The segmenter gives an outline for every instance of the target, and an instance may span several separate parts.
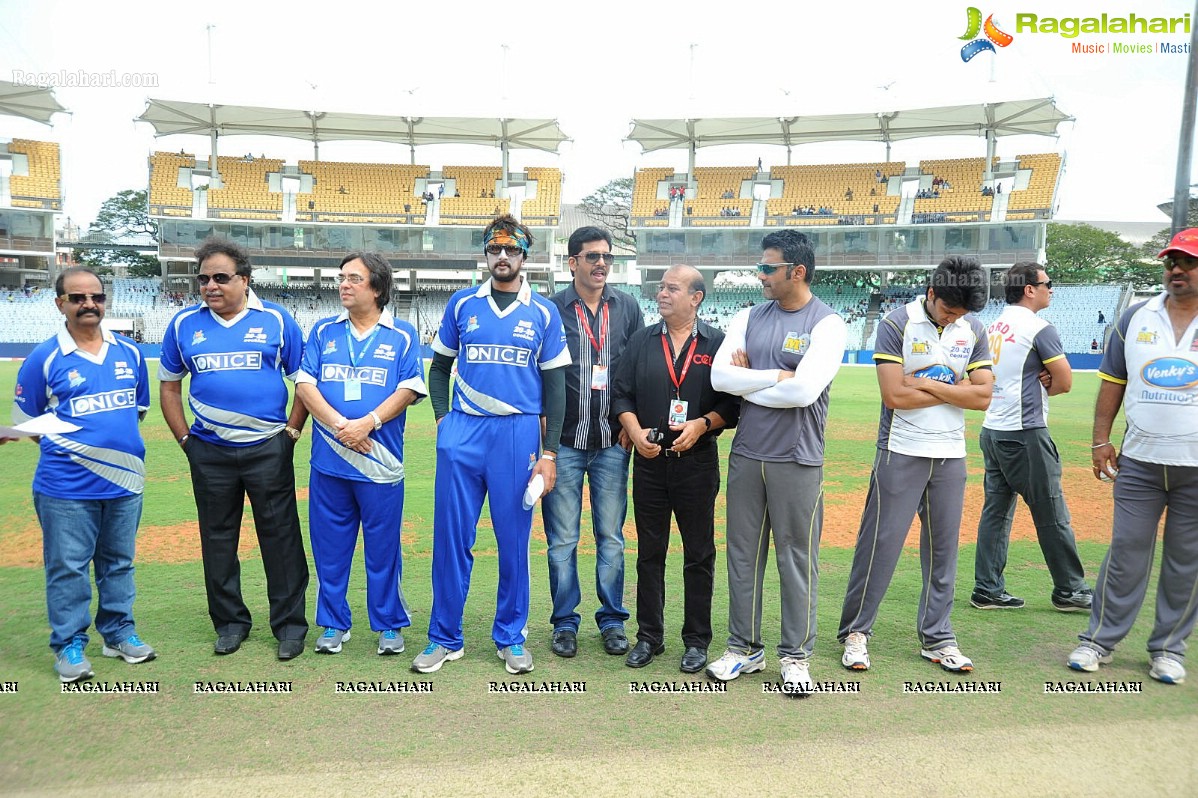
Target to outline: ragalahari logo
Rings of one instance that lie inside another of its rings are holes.
[[[995,23],[993,14],[987,16],[983,25],[981,11],[975,7],[967,7],[967,31],[959,38],[968,42],[961,48],[961,57],[963,62],[967,62],[983,51],[996,52],[995,46],[1006,47],[1012,43],[1013,37],[999,29]],[[977,38],[980,32],[985,34],[983,38]]]

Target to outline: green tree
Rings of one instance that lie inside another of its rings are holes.
[[[609,182],[584,198],[579,206],[582,212],[612,233],[613,242],[627,248],[635,248],[636,240],[630,222],[633,188],[634,182],[633,178],[621,178]]]
[[[1046,253],[1049,271],[1055,281],[1063,283],[1131,283],[1138,288],[1145,288],[1160,284],[1160,270],[1158,265],[1144,260],[1140,249],[1112,233],[1087,224],[1070,224],[1048,223]]]
[[[157,248],[158,225],[149,217],[147,190],[124,190],[105,201],[101,206],[96,218],[89,226],[85,244],[74,249],[75,260],[102,273],[112,273],[115,267],[123,266],[130,277],[155,277],[161,274],[160,260],[147,252]],[[145,246],[139,249],[119,249],[104,245],[136,244]]]
[[[1144,256],[1156,260],[1158,253],[1167,246],[1172,237],[1172,231],[1171,226],[1162,229],[1144,244],[1143,249]],[[1198,198],[1191,197],[1186,222],[1186,227],[1198,227]],[[1163,211],[1166,206],[1162,206]]]

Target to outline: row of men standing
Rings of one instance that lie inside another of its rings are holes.
[[[303,651],[307,572],[294,497],[293,449],[309,413],[315,418],[309,517],[319,590],[317,652],[337,653],[353,626],[345,596],[358,527],[366,545],[369,620],[382,655],[400,653],[409,619],[400,586],[404,410],[429,394],[439,423],[429,643],[412,668],[429,673],[464,654],[462,618],[481,503],[489,497],[499,550],[499,589],[492,640],[509,673],[527,673],[528,547],[534,501],[519,501],[527,486],[543,484],[556,655],[576,654],[580,595],[576,561],[583,475],[589,479],[596,525],[598,625],[605,650],[640,668],[664,651],[665,559],[672,513],[683,535],[685,604],[681,669],[727,680],[765,667],[760,627],[764,570],[772,532],[781,579],[782,631],[778,651],[784,683],[802,691],[814,645],[824,437],[830,386],[845,348],[845,324],[810,291],[815,259],[809,239],[794,230],[768,234],[757,270],[767,302],[741,311],[725,336],[697,319],[705,289],[698,271],[681,265],[667,270],[657,293],[662,323],[644,327],[634,300],[609,288],[610,237],[594,227],[576,231],[568,246],[574,283],[549,301],[534,294],[520,273],[532,234],[512,217],[499,217],[483,233],[490,280],[452,296],[436,338],[428,389],[423,384],[414,329],[387,313],[391,267],[379,256],[353,253],[341,262],[342,315],[316,325],[305,348],[294,319],[250,290],[248,257],[230,242],[209,241],[197,253],[204,304],[181,312],[167,329],[160,372],[162,413],[191,464],[216,654],[236,652],[253,624],[240,592],[237,546],[243,494],[250,497],[267,575],[272,627],[283,660]],[[973,316],[987,296],[984,273],[975,261],[950,257],[933,272],[926,294],[883,320],[875,356],[883,403],[878,448],[838,635],[846,668],[868,669],[867,641],[912,517],[920,515],[923,582],[918,621],[920,654],[949,670],[971,670],[949,623],[964,486],[964,411],[991,405],[991,340]],[[47,544],[47,594],[57,669],[64,682],[87,677],[87,562],[96,559],[104,655],[141,663],[155,654],[133,631],[132,544],[144,481],[144,445],[126,430],[148,406],[145,366],[135,348],[99,329],[105,299],[94,273],[68,269],[57,285],[66,331],[37,349],[18,375],[16,416],[52,411],[85,427],[78,437],[46,435],[33,489]],[[724,656],[709,664],[715,499],[720,481],[716,435],[740,421],[729,464],[728,518],[729,636]],[[1194,607],[1172,608],[1193,568],[1161,580],[1170,603],[1157,619],[1171,627],[1153,650],[1153,677],[1177,683]],[[622,603],[624,494],[631,449],[638,539],[637,644],[629,652]],[[1051,336],[1033,337],[1004,392],[1043,398],[1062,378]],[[1188,313],[1194,256],[1180,233],[1168,255],[1162,308]],[[982,609],[1019,606],[1001,587],[1003,549],[979,546],[978,584],[971,603]],[[97,481],[139,506],[118,524],[100,497],[93,523],[64,523],[86,493],[68,489]],[[1086,609],[1090,594],[1071,562],[1057,568],[1047,546],[1057,609]],[[1008,275],[1008,297],[1035,313],[1039,288],[1052,286],[1036,263]],[[1111,632],[1098,643],[1093,623],[1069,666],[1089,671],[1110,660]],[[1145,585],[1119,585],[1105,562],[1099,583],[1133,618]],[[115,382],[122,399],[105,407],[125,426],[95,425],[95,389]],[[988,491],[1012,506],[1021,483],[1013,477],[1003,493],[984,433]],[[1067,519],[1058,514],[1040,541],[1076,553]],[[191,428],[183,416],[180,381],[190,373]],[[297,380],[297,400],[287,414],[282,374]],[[63,535],[82,539],[70,558],[53,550]],[[1109,351],[1103,379],[1123,380]],[[97,430],[106,434],[108,446],[79,442]],[[1024,414],[1033,429],[1042,410]]]

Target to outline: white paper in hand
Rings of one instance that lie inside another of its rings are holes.
[[[80,430],[79,426],[64,420],[52,413],[47,413],[11,427],[0,426],[0,437],[18,438],[50,434],[63,434]]]
[[[544,479],[542,475],[538,473],[530,480],[523,497],[523,506],[525,510],[531,509],[544,492]]]

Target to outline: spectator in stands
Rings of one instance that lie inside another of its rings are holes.
[[[242,597],[238,548],[245,496],[249,496],[266,577],[270,608],[270,626],[278,642],[278,659],[289,660],[301,654],[308,629],[305,600],[309,576],[295,497],[294,449],[308,414],[302,402],[296,400],[287,414],[288,393],[283,377],[293,380],[302,365],[303,333],[286,308],[259,299],[250,286],[252,267],[244,249],[229,240],[209,237],[195,252],[204,304],[182,310],[170,321],[163,339],[159,371],[161,408],[168,427],[189,461],[197,510],[209,614],[217,634],[215,653],[223,655],[237,651],[252,627],[252,616]],[[195,421],[189,430],[182,403],[182,379],[190,373],[189,398]]]
[[[1096,338],[1092,339],[1091,346],[1091,352],[1097,352],[1099,348],[1099,344]]]
[[[884,178],[880,170],[881,169],[875,169],[875,178],[878,183],[884,182]]]
[[[853,193],[851,187],[846,188],[845,199],[851,201],[853,198]]]
[[[104,640],[102,654],[135,664],[156,658],[155,651],[137,636],[133,615],[135,538],[141,514],[145,476],[145,445],[137,427],[149,408],[149,381],[145,361],[132,341],[102,328],[107,300],[99,277],[88,268],[70,267],[58,273],[55,283],[57,309],[65,318],[65,327],[55,336],[39,345],[22,363],[16,379],[13,422],[18,424],[50,412],[76,427],[73,431],[47,434],[35,439],[41,450],[33,481],[33,504],[42,530],[47,607],[56,671],[62,683],[78,682],[94,675],[84,652],[89,640],[91,587],[88,570],[93,567],[99,601],[95,627]],[[103,400],[120,394],[128,399],[117,406]],[[94,403],[105,405],[105,412],[93,412]]]
[[[486,198],[486,189],[480,189],[480,192],[479,197],[482,198]]]
[[[1062,463],[1047,427],[1048,397],[1069,392],[1073,375],[1055,326],[1036,315],[1049,307],[1052,299],[1051,281],[1043,267],[1034,261],[1013,264],[1004,277],[1006,307],[987,331],[1002,350],[994,365],[995,392],[981,429],[980,443],[985,469],[985,498],[978,526],[972,606],[979,609],[1014,609],[1024,607],[1024,600],[1006,592],[1004,576],[1011,527],[1018,497],[1022,497],[1030,510],[1040,547],[1053,581],[1052,606],[1061,612],[1089,611],[1092,595],[1085,579],[1061,486]]]
[[[492,189],[488,191],[488,198],[494,198],[495,194],[493,189]]]
[[[340,185],[338,189],[338,193],[343,195],[348,193],[347,189],[342,185]]]
[[[566,399],[564,423],[557,455],[557,485],[543,500],[542,506],[548,551],[549,579],[552,604],[553,652],[562,657],[573,657],[577,650],[577,635],[581,619],[577,611],[581,596],[576,552],[580,539],[584,476],[588,483],[596,553],[595,594],[600,604],[594,615],[607,654],[624,655],[629,650],[624,625],[630,616],[623,604],[624,572],[624,539],[622,531],[626,515],[631,440],[620,424],[611,404],[611,379],[629,337],[645,325],[637,300],[626,292],[613,289],[607,282],[614,259],[609,232],[589,225],[575,230],[568,240],[568,261],[573,281],[551,298],[562,316],[571,362],[565,368]]]
[[[352,253],[342,258],[340,280],[341,314],[316,323],[309,336],[301,369],[296,379],[296,391],[313,418],[309,505],[309,529],[318,583],[316,623],[326,629],[316,644],[316,653],[337,654],[350,636],[352,617],[346,597],[354,551],[361,528],[366,562],[367,615],[370,628],[379,634],[377,654],[392,655],[404,651],[402,629],[411,624],[401,589],[402,557],[400,536],[404,502],[403,439],[407,408],[427,396],[416,330],[406,321],[395,319],[386,307],[391,294],[392,268],[379,253]],[[373,374],[370,380],[343,376],[360,368]]]
[[[1099,309],[1098,313],[1097,324],[1106,324],[1106,319],[1103,311]]]
[[[870,192],[870,196],[876,196],[876,188],[872,187],[871,186]]]

